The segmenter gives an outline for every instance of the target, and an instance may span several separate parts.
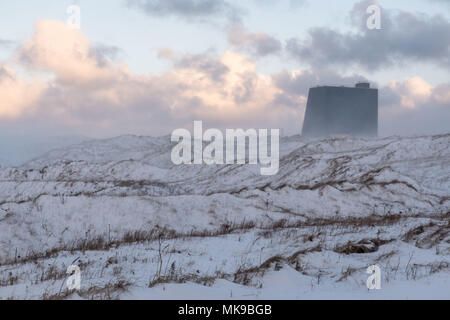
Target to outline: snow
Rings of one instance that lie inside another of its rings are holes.
[[[0,167],[0,298],[42,299],[61,294],[68,266],[76,260],[82,271],[82,292],[58,297],[62,298],[179,299],[314,299],[408,299],[449,298],[450,210],[450,134],[438,136],[396,137],[373,139],[339,138],[312,140],[297,136],[281,138],[280,147],[280,172],[274,176],[261,176],[257,165],[208,166],[204,165],[173,165],[170,159],[172,144],[169,136],[159,138],[128,136],[105,140],[93,140],[54,150],[19,167]],[[369,291],[365,286],[367,266],[378,264],[383,272],[383,290]],[[368,252],[344,254],[338,249],[350,244]],[[152,235],[163,232],[162,245],[154,236],[130,238],[135,232]],[[149,284],[159,272],[161,280],[149,289]],[[161,255],[164,269],[158,271]],[[274,263],[263,263],[277,256]],[[91,244],[101,239],[97,248]]]
[[[334,300],[433,300],[448,300],[450,283],[448,275],[436,277],[432,280],[424,279],[412,282],[399,282],[386,284],[379,290],[369,290],[362,285],[352,284],[340,286],[331,283],[315,286],[312,279],[299,273],[291,268],[284,268],[277,272],[271,272],[262,280],[263,288],[246,287],[224,280],[218,280],[210,287],[202,286],[194,283],[178,284],[168,284],[153,288],[131,287],[128,292],[121,295],[121,299],[128,300],[245,300],[315,300],[319,299]]]

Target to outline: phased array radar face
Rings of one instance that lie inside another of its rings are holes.
[[[324,137],[336,135],[342,135],[374,137],[378,135],[378,89],[371,89],[369,83],[359,83],[353,88],[347,87],[325,86],[313,88],[309,89],[309,94],[302,135],[309,137]]]

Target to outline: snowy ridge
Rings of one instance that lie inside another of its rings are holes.
[[[157,244],[152,237],[138,237],[131,242],[125,235],[152,230],[164,230],[168,235],[166,241],[177,253],[167,257],[166,277],[171,272],[186,276],[183,281],[174,277],[169,282],[199,281],[191,274],[202,275],[203,279],[222,279],[246,286],[258,286],[265,282],[265,275],[257,273],[250,280],[235,279],[238,268],[260,266],[267,259],[279,255],[273,262],[289,277],[295,272],[309,281],[325,270],[326,287],[340,279],[343,268],[362,269],[385,253],[390,258],[397,257],[406,267],[409,253],[414,252],[419,259],[416,264],[424,267],[414,275],[430,276],[449,272],[450,152],[450,135],[414,137],[394,137],[375,139],[337,138],[311,141],[298,136],[281,139],[280,144],[280,170],[276,176],[261,176],[257,165],[206,166],[174,166],[170,159],[172,145],[169,137],[158,138],[127,136],[105,140],[95,140],[52,151],[18,168],[0,168],[0,270],[14,270],[17,279],[9,283],[0,277],[0,297],[20,296],[42,299],[42,286],[47,285],[46,280],[38,283],[32,293],[24,293],[22,289],[32,277],[34,259],[45,265],[49,257],[57,258],[59,268],[63,270],[72,258],[82,255],[88,263],[85,269],[92,276],[89,285],[105,284],[105,276],[98,273],[101,257],[108,260],[113,253],[119,256],[117,264],[125,274],[119,274],[133,287],[145,287],[154,264]],[[369,250],[362,260],[348,258],[346,264],[332,265],[346,256],[338,249],[350,241]],[[82,243],[102,238],[103,244],[96,250],[83,249]],[[109,283],[119,277],[111,270],[103,270]],[[405,269],[404,274],[398,273],[400,280],[410,280],[412,271]],[[223,257],[215,256],[214,247],[223,247]],[[151,296],[160,291],[155,287],[146,293]],[[263,291],[246,288],[256,294],[266,296]],[[199,234],[210,234],[200,243]],[[428,268],[438,268],[436,272],[427,272]],[[245,256],[249,261],[234,261]],[[411,231],[422,226],[417,235]],[[191,255],[197,262],[189,262]],[[48,294],[56,294],[50,287]],[[291,295],[298,299],[304,295]],[[273,267],[270,262],[265,268]],[[129,259],[136,261],[130,265]]]

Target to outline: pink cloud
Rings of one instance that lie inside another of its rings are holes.
[[[229,50],[220,55],[209,54],[181,55],[167,49],[159,51],[161,56],[172,61],[174,65],[173,69],[161,75],[142,75],[133,73],[123,62],[103,59],[101,52],[96,52],[91,42],[81,31],[71,29],[61,21],[43,20],[37,23],[33,36],[20,47],[17,55],[22,66],[31,71],[43,71],[52,76],[20,79],[9,66],[0,67],[0,124],[20,129],[28,125],[54,130],[57,134],[70,132],[94,136],[107,136],[131,133],[154,135],[167,134],[177,128],[190,126],[194,120],[204,120],[207,126],[224,127],[283,128],[287,134],[300,133],[308,87],[318,84],[326,84],[338,82],[348,85],[354,83],[360,76],[343,77],[335,73],[321,70],[303,70],[285,71],[277,75],[268,76],[258,72],[254,61],[244,55]],[[434,102],[441,106],[450,103],[450,88],[448,83],[433,87],[418,76],[401,82],[393,82],[381,90],[391,95],[384,102],[387,108],[381,116],[396,119],[394,110],[412,111],[427,107],[432,113]]]
[[[92,46],[91,42],[80,30],[71,28],[63,22],[52,20],[41,20],[36,23],[34,34],[31,39],[22,45],[18,53],[18,57],[21,63],[31,69],[45,71],[53,73],[59,81],[73,85],[94,85],[98,86],[112,81],[118,77],[123,77],[128,74],[128,70],[125,66],[113,65],[109,64],[105,65],[101,65],[91,50]]]
[[[200,119],[218,126],[231,126],[235,125],[248,126],[270,126],[279,127],[287,121],[293,124],[300,121],[301,111],[283,107],[273,108],[272,101],[283,91],[275,86],[271,77],[260,74],[256,71],[255,63],[243,55],[228,50],[220,56],[188,55],[179,55],[176,60],[170,55],[165,57],[174,59],[174,69],[160,76],[133,74],[122,62],[99,61],[98,56],[92,53],[92,44],[82,31],[71,29],[61,21],[43,20],[37,23],[33,36],[21,46],[17,53],[21,64],[30,70],[43,71],[52,75],[51,79],[35,79],[44,85],[37,87],[35,97],[28,102],[29,108],[18,106],[18,103],[8,103],[8,113],[25,118],[32,117],[31,110],[37,110],[38,121],[58,123],[61,127],[72,128],[95,135],[104,133],[111,134],[120,134],[134,132],[149,134],[167,134],[177,127],[189,125],[193,120]],[[9,90],[9,102],[24,95],[30,89],[23,84],[13,91],[4,85],[5,90]],[[5,107],[0,119],[4,120],[7,113]]]
[[[13,68],[7,65],[0,65],[0,119],[4,118],[9,119],[15,119],[25,112],[29,113],[34,112],[34,104],[39,98],[46,87],[46,85],[43,81],[35,80],[29,80],[29,81],[19,78]]]

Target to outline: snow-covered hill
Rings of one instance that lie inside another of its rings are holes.
[[[226,298],[230,287],[238,295],[250,291],[257,297],[268,297],[263,287],[279,278],[300,285],[299,291],[286,291],[291,298],[306,298],[314,288],[315,295],[329,297],[331,287],[349,297],[367,294],[365,268],[372,264],[381,264],[397,291],[386,292],[400,298],[412,290],[397,289],[411,287],[410,280],[431,279],[433,292],[450,299],[450,293],[436,289],[449,276],[450,234],[450,134],[436,136],[369,139],[344,138],[309,140],[296,136],[282,139],[280,143],[280,170],[276,176],[261,176],[257,165],[209,166],[205,165],[175,166],[170,159],[172,145],[169,137],[158,138],[127,136],[106,140],[94,140],[53,151],[18,168],[0,168],[0,297],[48,298],[61,293],[61,284],[65,278],[65,268],[76,260],[84,273],[83,297],[94,295],[92,287],[108,288],[122,297],[152,297],[159,294],[157,283],[184,282],[211,285]],[[153,289],[145,288],[153,281]],[[129,292],[119,293],[127,287]]]

